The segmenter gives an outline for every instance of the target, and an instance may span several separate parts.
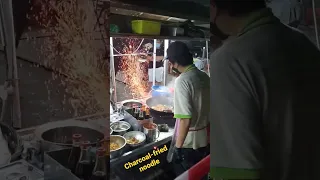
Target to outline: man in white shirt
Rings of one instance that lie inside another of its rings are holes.
[[[184,167],[181,171],[177,170],[176,174],[180,174],[184,171],[190,168],[206,156],[209,152],[208,138],[210,102],[210,81],[208,75],[196,68],[193,62],[193,58],[186,44],[176,41],[170,45],[167,51],[168,59],[171,64],[174,71],[180,74],[175,81],[174,102],[174,117],[177,119],[176,123],[178,123],[175,147],[175,162]]]

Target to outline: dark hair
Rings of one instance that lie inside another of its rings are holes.
[[[180,41],[176,41],[172,43],[171,43],[168,48],[167,51],[167,56],[170,62],[173,63],[177,63],[182,66],[187,66],[193,64],[193,55],[191,54],[189,49],[187,45],[184,43]]]
[[[189,54],[185,54],[184,56],[170,57],[169,60],[171,63],[176,63],[182,66],[186,66],[194,64],[193,63],[193,57],[191,53],[187,53]]]
[[[218,9],[225,10],[229,13],[230,16],[240,16],[245,15],[250,13],[261,9],[266,8],[266,4],[265,0],[210,0],[210,4],[217,6]]]

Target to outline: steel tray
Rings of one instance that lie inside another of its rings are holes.
[[[68,170],[65,166],[67,163],[68,158],[67,158],[70,152],[70,151],[69,147],[68,149],[61,149],[57,151],[45,152],[44,155],[45,169],[44,167],[45,176],[45,180],[81,180],[72,174],[70,170]]]
[[[34,166],[30,164],[24,160],[18,160],[20,161],[16,161],[5,166],[0,167],[0,179],[3,180],[21,180],[19,179],[28,180],[44,180],[44,172],[38,169]]]

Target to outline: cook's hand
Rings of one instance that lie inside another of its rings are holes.
[[[182,152],[182,149],[180,148],[175,147],[174,152],[174,157],[173,155],[174,159],[174,162],[178,164],[182,162],[184,160],[184,156]]]

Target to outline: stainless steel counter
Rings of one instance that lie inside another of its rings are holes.
[[[147,143],[137,148],[131,150],[128,146],[127,152],[120,157],[115,159],[110,160],[110,167],[111,169],[117,166],[118,165],[123,167],[124,164],[131,161],[141,157],[144,156],[150,152],[154,150],[155,146],[160,148],[167,144],[168,149],[170,145],[168,145],[171,140],[173,133],[173,129],[169,129],[169,132],[160,132],[160,134],[158,138],[155,142]],[[92,123],[95,123],[99,125],[104,127],[109,128],[109,121],[105,114],[94,114],[96,115],[86,116],[78,118],[63,120],[62,121],[74,120],[85,121]],[[34,135],[35,131],[38,127],[31,127],[33,128],[23,129],[19,130],[18,133],[21,137],[22,140],[27,144],[31,144],[32,141],[36,139]],[[125,118],[124,120],[130,123],[132,127],[132,130],[138,130],[139,128],[139,124],[136,119],[132,117],[129,113],[125,113]],[[44,167],[47,164],[45,163]],[[164,162],[164,160],[160,161]],[[165,153],[164,156],[166,156]]]
[[[169,129],[169,132],[161,132],[158,139],[154,142],[146,144],[145,144],[139,148],[133,150],[126,153],[121,157],[116,159],[111,160],[111,164],[117,163],[115,162],[120,162],[120,159],[126,159],[139,154],[139,152],[143,151],[143,149],[151,149],[156,146],[167,143],[171,140],[173,133],[173,129]],[[76,120],[83,121],[87,121],[91,123],[95,123],[99,125],[104,126],[107,128],[109,127],[109,123],[105,113],[100,113],[98,114],[90,115],[72,119],[61,120],[61,121]],[[23,141],[31,141],[34,139],[34,135],[35,129],[39,126],[35,126],[37,127],[34,127],[23,129],[17,131]],[[133,130],[137,130],[138,123],[136,121],[132,116],[127,113],[126,113],[125,117],[125,121],[129,122],[132,126]]]
[[[130,148],[129,147],[125,147],[126,149],[126,153],[124,153],[121,157],[113,159],[112,158],[110,162],[111,168],[119,164],[122,164],[126,162],[131,159],[133,159],[139,156],[144,155],[146,155],[144,153],[149,151],[156,147],[163,145],[171,141],[173,133],[173,129],[169,129],[169,132],[160,132],[160,134],[157,140],[153,142],[147,142],[143,145],[130,150]],[[124,119],[124,121],[128,122],[131,126],[133,131],[139,131],[141,128],[141,126],[135,118],[129,114],[130,113],[125,112]]]
[[[131,159],[133,159],[142,155],[142,156],[147,152],[153,150],[155,146],[156,147],[161,146],[171,141],[173,133],[173,129],[170,129],[169,132],[160,132],[159,138],[154,142],[149,143],[142,145],[142,146],[135,149],[127,152],[120,157],[115,159],[112,159],[110,162],[111,168],[118,165],[118,164],[122,164],[127,162]]]
[[[102,120],[104,119],[102,118],[107,116],[107,113],[99,113],[97,114],[89,115],[75,118],[67,119],[60,120],[63,121],[71,120],[88,121],[92,121],[94,123],[98,123],[100,125],[106,126],[107,128],[107,123],[106,119]],[[35,130],[38,126],[34,126],[34,127],[27,128],[18,130],[17,132],[23,140],[24,139],[28,139],[32,137]]]

